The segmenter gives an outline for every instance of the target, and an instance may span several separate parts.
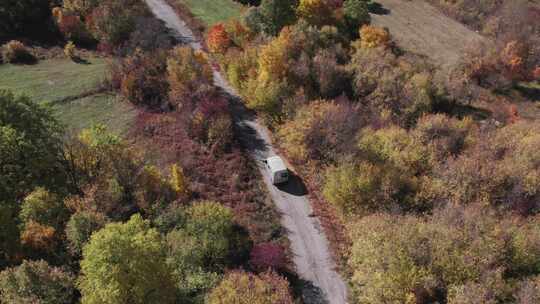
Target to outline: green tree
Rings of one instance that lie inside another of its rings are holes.
[[[53,227],[57,230],[61,229],[64,222],[67,220],[68,212],[63,203],[62,199],[55,194],[50,192],[43,188],[37,188],[35,190],[26,196],[22,203],[19,217],[22,223],[26,223],[32,221],[45,225]]]
[[[347,28],[347,32],[351,34],[353,37],[357,37],[359,29],[361,26],[369,24],[371,20],[369,13],[368,4],[369,0],[346,0],[343,5],[343,10],[345,18],[345,23]]]
[[[412,217],[396,218],[389,215],[375,215],[363,218],[350,229],[351,237],[354,241],[348,263],[353,273],[352,278],[353,289],[356,295],[354,303],[416,303],[413,291],[419,286],[424,286],[432,279],[429,270],[429,248],[425,238],[420,220]]]
[[[4,269],[4,266],[8,265],[16,253],[18,249],[19,245],[19,232],[18,227],[16,221],[15,222],[16,217],[13,210],[7,206],[0,205],[0,269]]]
[[[68,246],[72,254],[77,255],[81,255],[84,245],[89,241],[92,234],[105,226],[107,220],[105,216],[99,213],[86,211],[81,211],[72,215],[67,223],[65,230],[67,241],[68,239]]]
[[[202,301],[204,294],[218,283],[225,267],[232,264],[232,257],[234,253],[244,250],[242,244],[237,242],[239,236],[235,233],[232,210],[215,202],[208,201],[197,203],[185,210],[182,226],[167,234],[168,254],[168,263],[174,271],[179,291],[185,297],[193,299],[197,303]]]
[[[513,234],[512,243],[512,248],[511,269],[515,275],[536,275],[540,274],[540,218],[530,220]]]
[[[42,304],[72,304],[75,298],[74,278],[72,274],[66,272],[59,268],[50,266],[44,261],[23,261],[22,265],[15,267],[6,269],[0,273],[0,303],[11,304],[44,303]]]
[[[150,227],[150,223],[142,219],[141,215],[134,215],[128,222],[108,224],[105,228],[93,234],[89,242],[83,249],[83,258],[81,262],[81,274],[78,285],[82,295],[82,304],[105,303],[109,304],[126,303],[175,303],[175,291],[170,271],[166,263],[164,244],[158,231]]]
[[[32,102],[28,97],[14,95],[8,91],[0,90],[0,177],[0,203],[14,202],[20,197],[40,185],[52,190],[57,189],[65,184],[61,154],[61,144],[60,140],[61,128],[49,108]]]
[[[53,24],[50,19],[52,6],[59,4],[57,0],[27,0],[23,1],[15,0],[4,0],[0,2],[0,41],[12,37],[19,37],[24,36],[42,39],[52,32]]]
[[[222,276],[217,265],[208,264],[207,253],[203,247],[200,246],[200,239],[190,234],[184,230],[176,229],[167,234],[167,242],[169,250],[167,262],[173,270],[178,290],[182,298],[192,299],[194,303],[202,303],[202,297],[219,282]]]
[[[263,0],[259,7],[260,13],[262,16],[262,30],[266,33],[274,36],[278,34],[284,26],[290,25],[294,23],[296,19],[296,15],[295,11],[298,4],[298,0]]]
[[[202,253],[202,257],[201,261],[203,266],[210,267],[214,267],[218,266],[218,268],[227,263],[227,258],[231,249],[234,226],[233,214],[231,209],[223,206],[216,202],[206,201],[195,204],[187,210],[187,222],[184,230],[190,235],[198,240],[198,245]]]

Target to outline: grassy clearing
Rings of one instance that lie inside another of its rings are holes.
[[[127,131],[136,114],[135,108],[126,103],[118,101],[114,94],[97,94],[67,102],[58,102],[67,97],[75,97],[95,88],[106,77],[106,60],[99,58],[89,58],[87,64],[77,64],[68,59],[54,59],[41,61],[34,65],[0,65],[0,89],[7,89],[12,91],[16,94],[25,94],[37,102],[50,104],[58,115],[58,119],[70,130],[79,130],[97,123],[101,123],[107,125],[113,133],[123,134]]]
[[[197,18],[204,22],[208,26],[234,18],[238,18],[241,14],[243,7],[242,5],[238,3],[231,0],[177,0],[184,4],[190,9],[192,14]]]
[[[108,130],[117,134],[126,134],[137,113],[134,107],[125,102],[119,101],[117,97],[113,94],[103,93],[64,103],[55,103],[52,106],[58,116],[58,119],[70,129],[76,131],[86,128],[98,123],[108,126]]]
[[[0,65],[0,89],[7,89],[11,90],[16,94],[24,94],[39,102],[52,102],[66,97],[79,95],[84,92],[96,87],[98,83],[104,79],[106,68],[106,63],[104,59],[96,58],[89,58],[87,64],[77,64],[68,59],[54,59],[41,61],[34,65]]]

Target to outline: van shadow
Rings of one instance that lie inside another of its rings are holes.
[[[289,179],[286,183],[280,184],[276,186],[279,190],[295,196],[304,196],[308,194],[307,188],[306,186],[300,177],[293,172],[289,170]]]
[[[294,297],[302,299],[302,302],[306,304],[330,304],[324,293],[320,288],[316,286],[311,282],[303,279],[298,276],[298,274],[287,271],[282,274],[287,278],[291,285]]]

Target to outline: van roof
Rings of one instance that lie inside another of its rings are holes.
[[[287,168],[285,164],[282,159],[278,156],[274,156],[267,158],[268,167],[272,170],[270,171],[276,172],[280,171],[287,170]]]

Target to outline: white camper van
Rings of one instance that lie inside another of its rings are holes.
[[[287,168],[285,164],[282,159],[278,156],[268,157],[264,162],[268,170],[269,170],[271,181],[274,185],[281,184],[287,182],[289,178],[289,173]]]

